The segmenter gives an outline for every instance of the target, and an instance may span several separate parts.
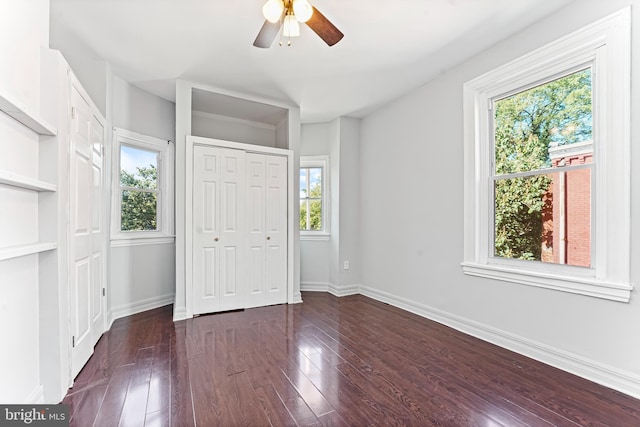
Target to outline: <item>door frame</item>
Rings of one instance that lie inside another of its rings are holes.
[[[289,149],[276,148],[203,137],[192,136],[188,135],[186,139],[186,158],[185,209],[192,209],[193,203],[193,156],[194,146],[198,145],[203,146],[236,149],[251,153],[278,155],[287,157],[287,261],[287,304],[294,304],[294,294],[293,290],[294,276],[294,227],[297,221],[293,218],[294,206],[294,158],[293,151]],[[193,272],[192,267],[193,259],[192,236],[193,220],[192,215],[188,213],[185,217],[185,288],[186,318],[193,317]]]

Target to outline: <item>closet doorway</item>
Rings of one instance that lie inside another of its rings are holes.
[[[187,172],[187,195],[191,197],[187,201],[187,235],[187,267],[187,287],[191,282],[193,315],[277,304],[287,303],[290,278],[289,223],[292,219],[289,186],[292,181],[291,150],[242,144],[205,138],[188,137],[187,148],[192,170]]]

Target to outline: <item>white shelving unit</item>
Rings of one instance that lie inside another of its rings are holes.
[[[41,117],[39,113],[30,111],[30,110],[11,95],[0,90],[0,109],[4,112],[40,135],[55,136],[57,133],[57,129]]]
[[[55,192],[57,188],[56,185],[33,178],[1,170],[0,171],[0,184],[3,184],[34,191],[43,192]]]
[[[40,243],[37,243],[21,245],[10,247],[0,249],[0,261],[6,260],[28,255],[35,254],[42,252],[53,250],[57,248],[57,244],[54,242],[44,242]]]
[[[9,93],[0,90],[0,110],[24,125],[31,130],[39,135],[46,136],[55,136],[57,133],[57,129],[41,117],[39,113],[30,110]],[[8,171],[0,169],[0,183],[5,185],[36,192],[54,192],[58,190],[55,184],[43,181],[39,179],[18,174]],[[0,249],[0,261],[2,261],[52,250],[57,248],[57,242],[36,242],[1,248]]]

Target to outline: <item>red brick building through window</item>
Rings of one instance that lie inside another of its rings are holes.
[[[573,170],[552,173],[551,177],[553,181],[547,193],[544,197],[546,203],[543,213],[543,226],[542,261],[568,265],[590,267],[591,263],[591,168]],[[593,145],[592,140],[548,149],[552,167],[581,165],[593,163]]]

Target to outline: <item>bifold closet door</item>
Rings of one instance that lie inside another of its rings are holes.
[[[287,234],[288,208],[287,189],[288,177],[287,157],[282,156],[252,153],[234,149],[195,145],[193,152],[192,266],[193,312],[198,314],[285,303],[287,295]]]
[[[247,153],[247,200],[246,204],[247,220],[247,264],[246,273],[247,307],[252,307],[286,303],[287,274],[287,158],[282,156]]]
[[[244,272],[243,264],[245,241],[245,152],[240,150],[211,147],[195,146],[193,153],[193,228],[192,232],[193,304],[194,314],[231,310],[245,307]]]

